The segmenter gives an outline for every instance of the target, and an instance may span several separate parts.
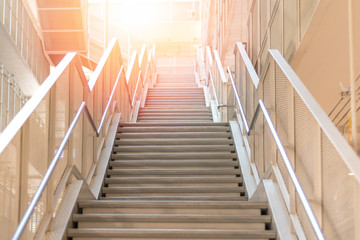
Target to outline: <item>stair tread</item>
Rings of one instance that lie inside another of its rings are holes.
[[[178,145],[185,144],[204,145],[211,145],[213,146],[227,144],[233,144],[233,140],[232,139],[222,138],[195,138],[191,139],[181,138],[151,138],[149,139],[140,139],[142,140],[134,139],[119,139],[114,141],[115,145],[169,145]]]
[[[243,186],[229,187],[222,186],[220,187],[196,186],[188,186],[184,187],[172,186],[167,186],[165,187],[104,187],[103,190],[104,193],[116,192],[117,193],[236,193],[241,192],[245,190]]]
[[[79,207],[82,208],[88,207],[103,208],[111,208],[122,207],[133,208],[131,207],[142,208],[156,207],[165,208],[180,208],[184,207],[189,208],[208,208],[233,209],[254,209],[252,208],[267,209],[269,205],[265,202],[259,202],[237,201],[229,203],[228,201],[200,201],[202,200],[194,201],[179,201],[171,200],[173,201],[165,200],[133,200],[129,201],[125,200],[88,200],[86,201],[79,201]]]
[[[202,222],[231,223],[235,223],[239,222],[254,223],[259,222],[270,223],[271,219],[270,215],[258,215],[260,216],[252,215],[224,215],[216,214],[218,215],[200,214],[105,214],[73,214],[73,221],[92,221],[96,222],[103,221],[109,222],[116,221],[126,221],[139,222],[143,221],[160,222],[186,222],[190,223]]]
[[[188,175],[192,174],[203,175],[215,175],[240,174],[240,170],[238,169],[234,169],[228,168],[224,169],[214,168],[205,169],[201,167],[197,168],[199,169],[190,168],[186,168],[182,169],[179,168],[175,169],[111,169],[107,170],[107,174],[112,175],[110,174],[115,174],[120,175],[118,174],[127,175],[136,175],[134,174],[143,175],[166,175],[170,174],[177,175]]]
[[[172,138],[176,137],[187,138],[197,138],[201,137],[208,138],[230,137],[232,135],[228,132],[194,132],[196,133],[190,132],[156,132],[158,133],[150,132],[142,132],[144,133],[139,132],[133,133],[128,132],[126,133],[118,133],[116,134],[116,138],[166,138],[164,137]]]
[[[94,238],[101,237],[161,237],[159,238],[168,237],[181,239],[186,238],[205,238],[209,239],[230,238],[237,239],[240,237],[245,237],[252,238],[256,237],[267,238],[275,238],[276,234],[274,230],[240,230],[206,229],[126,229],[110,228],[106,229],[90,228],[84,228],[78,229],[70,228],[68,231],[68,237],[74,237],[78,236]]]
[[[143,126],[135,127],[135,126],[130,128],[124,127],[118,127],[118,132],[170,132],[192,132],[190,133],[197,132],[226,132],[230,130],[231,129],[227,126],[170,126],[172,127],[166,126]]]
[[[159,160],[114,160],[116,161],[111,161],[109,165],[112,166],[124,167],[129,166],[136,166],[140,167],[153,166],[189,166],[187,167],[192,166],[190,167],[197,166],[219,166],[217,167],[226,166],[238,166],[238,162],[230,160],[226,161],[210,160],[173,160],[169,161]]]
[[[180,201],[178,200],[185,201],[199,200],[206,201],[216,201],[218,200],[230,202],[244,201],[248,200],[246,196],[238,196],[234,197],[224,196],[129,196],[118,196],[114,197],[114,196],[110,197],[106,196],[108,197],[100,197],[101,200],[147,200],[145,201],[152,200],[175,200]]]
[[[151,126],[155,127],[160,126],[228,126],[230,125],[226,122],[215,122],[203,124],[204,123],[195,123],[197,122],[191,123],[184,123],[180,122],[164,123],[159,124],[153,123],[152,124],[146,123],[137,123],[139,122],[133,123],[124,123],[122,122],[118,125],[121,127],[132,127]]]
[[[236,153],[226,152],[221,152],[217,151],[219,152],[185,152],[187,153],[181,152],[153,152],[131,153],[120,153],[112,154],[112,159],[142,159],[146,158],[157,159],[171,158],[175,159],[194,158],[204,159],[207,158],[219,159],[228,158],[237,158]]]
[[[145,152],[179,152],[186,151],[190,152],[203,151],[235,151],[235,147],[234,146],[226,145],[163,145],[165,146],[157,145],[159,146],[144,145],[140,147],[138,146],[121,145],[119,146],[115,146],[113,147],[113,151],[118,153],[121,152],[138,152],[136,153]]]
[[[239,183],[243,181],[241,177],[237,177],[233,176],[229,177],[217,176],[216,178],[212,177],[204,177],[206,176],[198,177],[172,177],[174,176],[168,177],[142,177],[138,176],[134,177],[113,177],[113,176],[110,178],[105,178],[105,183],[143,183],[145,182],[150,184],[153,183],[160,183],[164,184],[169,183],[175,184],[188,183]]]

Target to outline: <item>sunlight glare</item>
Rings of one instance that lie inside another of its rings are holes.
[[[151,11],[151,1],[147,0],[133,0],[131,1],[126,1],[124,6],[125,14],[123,14],[123,21],[130,29],[137,26],[141,24],[142,25],[151,23],[152,16]]]

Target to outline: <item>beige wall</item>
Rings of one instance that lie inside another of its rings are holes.
[[[314,18],[314,22],[309,28],[294,57],[293,66],[296,71],[316,98],[327,112],[331,110],[340,98],[341,89],[340,82],[347,88],[350,86],[349,63],[349,50],[348,13],[346,1],[336,0],[332,0],[327,4],[321,3]],[[355,27],[355,66],[356,70],[355,76],[358,77],[360,73],[360,29]],[[355,26],[360,26],[360,21],[359,11],[360,9],[360,1],[354,1],[357,5],[355,9]]]
[[[312,94],[328,114],[338,101],[341,93],[340,82],[342,82],[345,87],[349,87],[349,70],[347,5],[345,0],[332,0],[328,1],[316,0],[299,0],[297,5],[296,1],[276,0],[268,1],[252,0],[249,15],[248,24],[249,34],[248,43],[251,50],[250,55],[254,64],[261,76],[269,48],[275,48],[279,50],[290,63]],[[356,57],[356,77],[360,72],[360,53],[359,48],[360,44],[357,45],[355,53]],[[360,42],[360,29],[356,27],[356,34],[355,43]],[[354,1],[357,5],[354,10],[360,9],[360,1]],[[359,14],[355,14],[356,18],[355,21],[360,24],[360,19]]]

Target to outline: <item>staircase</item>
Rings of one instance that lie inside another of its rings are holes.
[[[78,204],[78,213],[73,215],[74,228],[68,229],[68,237],[74,239],[221,239],[275,239],[276,234],[272,227],[267,203],[247,202],[247,196],[228,123],[212,123],[211,111],[205,107],[203,92],[195,83],[193,75],[165,74],[159,76],[157,85],[149,89],[145,106],[139,110],[138,123],[121,123],[118,128],[112,155],[104,182],[103,193],[99,200],[83,201]]]
[[[203,89],[198,87],[195,81],[194,74],[159,74],[157,82],[153,88],[149,88],[145,106],[139,110],[138,122],[140,123],[154,121],[161,123],[174,121],[177,122],[212,122],[212,117],[211,112],[205,105],[205,101]]]

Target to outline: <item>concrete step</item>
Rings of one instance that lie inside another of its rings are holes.
[[[160,79],[158,78],[156,82],[157,83],[164,82],[168,83],[166,82],[182,83],[185,82],[196,83],[195,78],[191,77],[189,78],[180,78],[172,79],[160,78]]]
[[[70,228],[68,231],[68,237],[98,238],[112,238],[116,239],[127,238],[139,239],[143,238],[146,239],[151,238],[170,239],[240,239],[274,239],[276,235],[275,231],[269,230],[231,230],[195,229],[109,229],[100,229],[86,228],[78,229]]]
[[[134,146],[136,145],[140,146],[147,145],[183,145],[187,144],[192,145],[209,145],[214,146],[218,145],[233,144],[233,140],[232,139],[220,138],[208,138],[188,139],[184,138],[184,139],[175,138],[159,139],[154,138],[150,139],[123,139],[115,140],[114,144],[117,145],[130,145]]]
[[[192,105],[199,106],[203,106],[203,103],[205,106],[205,101],[184,101],[178,100],[180,101],[147,101],[145,102],[145,106],[172,106],[183,105],[194,106]]]
[[[168,113],[211,113],[211,110],[207,109],[208,108],[194,109],[177,109],[169,108],[165,109],[161,108],[154,108],[142,107],[144,108],[140,108],[140,113],[163,113],[161,112]]]
[[[202,152],[207,151],[211,152],[218,151],[230,151],[228,152],[235,151],[235,150],[234,146],[226,145],[176,145],[158,146],[154,146],[149,145],[145,146],[114,146],[113,148],[113,152],[167,152],[197,152],[201,151]]]
[[[176,79],[191,78],[195,79],[194,73],[159,73],[158,76],[158,78],[172,79]]]
[[[118,128],[118,132],[123,132],[121,133],[130,132],[190,132],[194,133],[201,132],[217,132],[222,133],[230,131],[230,130],[229,126],[218,126],[214,125],[216,126],[162,126],[156,126],[152,127],[152,126],[131,127],[120,127]]]
[[[198,87],[156,87],[152,88],[148,88],[150,89],[148,91],[153,93],[162,92],[167,92],[167,93],[172,92],[176,92],[178,93],[180,92],[191,93],[189,92],[194,93],[198,92],[199,93],[203,93],[203,89]]]
[[[139,121],[144,120],[153,120],[151,121],[158,120],[170,120],[174,121],[179,120],[212,120],[212,116],[156,116],[152,117],[148,116],[139,116],[138,119]]]
[[[168,222],[177,223],[260,223],[271,223],[271,217],[266,215],[254,216],[232,215],[229,216],[225,215],[220,215],[180,214],[74,214],[72,219],[76,222],[82,221],[83,222],[147,222],[151,222],[164,223]]]
[[[141,200],[150,201],[154,200],[167,201],[226,201],[230,202],[237,201],[247,201],[247,197],[245,196],[223,196],[225,195],[217,196],[178,196],[172,195],[174,196],[112,196],[100,197],[100,200],[118,200],[116,201],[123,200],[137,200],[135,201]]]
[[[86,228],[90,227],[103,228],[127,228],[129,227],[134,228],[171,229],[175,228],[198,229],[238,229],[265,230],[265,224],[271,221],[270,216],[254,216],[232,215],[187,214],[73,214],[73,221],[78,223],[78,228]]]
[[[165,110],[171,109],[169,110],[178,109],[194,109],[205,110],[209,110],[209,108],[208,108],[203,105],[175,105],[177,106],[169,105],[166,105],[162,106],[145,106],[146,109],[157,109],[161,108]]]
[[[81,208],[136,208],[164,208],[169,209],[178,208],[201,209],[256,209],[267,209],[269,205],[265,202],[241,202],[241,201],[229,203],[228,201],[165,201],[167,200],[161,201],[116,201],[110,200],[106,201],[90,200],[79,202],[78,206]]]
[[[191,122],[208,123],[212,123],[213,122],[212,118],[211,120],[207,119],[195,120],[185,120],[187,119],[179,120],[163,120],[159,119],[161,120],[140,120],[137,122],[142,123],[167,123],[178,122],[182,122],[186,123]]]
[[[185,97],[192,98],[190,97],[199,98],[204,98],[204,96],[203,92],[192,93],[170,92],[155,92],[157,93],[152,92],[148,92],[147,97],[151,98],[152,97],[175,97],[179,98],[181,97]]]
[[[156,138],[187,138],[230,138],[232,133],[228,132],[214,132],[216,131],[211,132],[207,131],[208,132],[193,132],[189,131],[187,132],[134,132],[118,133],[116,134],[116,138],[122,138],[120,139],[130,138],[135,139],[133,138],[139,139],[139,138],[143,139]]]
[[[148,99],[146,100],[146,104],[155,104],[157,103],[166,104],[164,103],[169,104],[167,103],[175,104],[190,103],[190,105],[194,104],[203,103],[205,102],[204,98],[193,99],[181,98],[174,98],[172,99]]]
[[[144,175],[151,176],[149,175],[163,176],[161,175],[186,176],[192,175],[196,176],[205,175],[207,176],[214,175],[218,176],[225,175],[233,176],[240,175],[240,169],[217,167],[219,168],[207,168],[201,167],[199,168],[180,168],[172,169],[174,168],[166,169],[107,169],[107,175],[119,175],[123,176],[128,175],[132,176],[133,175]]]
[[[139,184],[145,183],[156,184],[177,184],[200,183],[209,184],[224,183],[233,183],[237,184],[243,181],[241,177],[229,176],[218,176],[214,177],[214,176],[209,177],[205,176],[190,176],[180,177],[176,176],[176,177],[172,176],[168,177],[167,176],[157,177],[148,177],[138,176],[126,177],[112,176],[109,178],[105,178],[105,184],[134,184],[138,183]]]
[[[229,126],[229,123],[225,122],[219,122],[205,123],[207,124],[194,122],[185,123],[181,122],[163,123],[159,124],[153,123],[128,123],[120,122],[119,125],[119,127],[157,127],[176,126],[180,126],[178,127],[187,126],[203,126],[201,127],[208,126]]]
[[[238,166],[238,162],[231,159],[227,160],[228,161],[222,160],[220,161],[218,160],[166,160],[167,161],[161,160],[126,160],[110,161],[109,165],[113,167],[128,168],[130,167],[135,168],[140,168],[151,167],[155,168],[160,167],[212,167],[233,167]]]
[[[199,86],[194,82],[158,82],[153,86],[156,87],[177,87],[175,88],[180,87],[192,87],[196,88]]]
[[[151,96],[147,97],[147,101],[164,101],[185,100],[190,100],[194,101],[197,100],[201,101],[204,100],[204,96],[198,95],[200,96],[181,96],[183,97],[175,96]]]
[[[123,194],[163,194],[161,193],[168,194],[199,194],[226,193],[230,193],[232,194],[237,193],[241,193],[245,191],[244,187],[240,186],[236,187],[210,187],[200,186],[193,187],[195,186],[179,187],[172,187],[166,186],[168,187],[103,187],[102,192],[106,194],[108,193]]]
[[[112,154],[112,159],[116,159],[129,160],[134,159],[138,160],[143,159],[192,159],[226,159],[231,158],[235,159],[237,157],[236,153],[224,152],[196,152],[190,153],[180,152],[169,152],[165,153],[159,152],[154,152],[150,153],[120,153]]]
[[[228,215],[257,216],[261,216],[263,212],[267,212],[267,203],[252,206],[244,203],[249,203],[246,201],[231,201],[233,202],[225,201],[180,201],[158,200],[100,200],[89,200],[91,201],[80,202],[78,206],[83,214],[118,214],[116,213],[125,214],[195,214],[210,215],[215,214]]]
[[[160,107],[166,109],[166,108],[177,109],[205,109],[205,106],[201,104],[187,105],[183,103],[180,105],[181,104],[176,105],[170,104],[153,104],[149,105],[148,103],[145,107],[149,107],[149,108],[153,107],[154,108],[158,108]]]
[[[177,112],[144,112],[140,111],[139,113],[139,117],[150,117],[167,116],[187,116],[199,116],[212,117],[212,116],[211,112],[179,112],[181,113]]]
[[[169,78],[158,76],[158,78],[156,82],[158,83],[163,82],[176,82],[174,83],[188,82],[195,83],[195,77],[193,76],[189,76],[191,77],[187,76],[174,78]]]

